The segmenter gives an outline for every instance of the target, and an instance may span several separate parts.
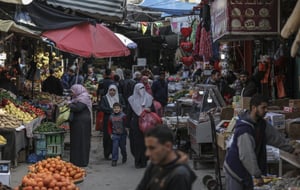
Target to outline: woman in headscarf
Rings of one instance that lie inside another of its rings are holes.
[[[126,126],[130,126],[130,135],[129,133],[130,143],[131,153],[133,154],[135,161],[135,167],[138,168],[142,168],[146,167],[147,162],[147,158],[145,154],[146,149],[144,141],[144,135],[141,130],[140,132],[139,125],[139,121],[138,121],[140,116],[144,110],[149,111],[153,111],[154,113],[153,98],[150,94],[146,92],[145,87],[142,83],[137,83],[134,88],[134,90],[133,95],[128,98],[128,100],[130,107],[128,112],[128,116],[127,116],[129,124]]]
[[[71,114],[70,121],[70,162],[79,167],[84,167],[88,166],[90,150],[91,138],[92,113],[92,103],[91,98],[85,87],[79,84],[75,84],[70,88],[72,97],[71,102],[69,106]]]
[[[116,103],[116,102],[121,104],[123,109],[125,108],[125,102],[122,96],[118,93],[118,89],[116,85],[115,84],[111,84],[108,89],[108,91],[106,95],[101,99],[99,107],[100,111],[104,112],[103,125],[103,142],[104,154],[104,158],[108,160],[110,155],[112,152],[112,141],[108,132],[108,123],[109,117],[113,111],[113,104]]]

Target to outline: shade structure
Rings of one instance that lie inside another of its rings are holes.
[[[133,49],[137,48],[137,44],[127,37],[122,34],[118,33],[115,33],[115,34],[123,44],[127,47],[131,49]]]
[[[28,28],[27,27],[16,24],[14,21],[10,20],[4,20],[0,19],[0,31],[7,32],[13,32],[22,34],[26,36],[37,38],[39,38],[41,32],[39,31],[35,31]]]
[[[42,36],[47,38],[54,42],[57,48],[63,51],[67,52],[84,57],[93,57],[97,58],[112,57],[118,57],[127,56],[131,53],[129,50],[110,29],[101,24],[81,23],[83,24],[76,25],[72,27],[62,29],[52,30],[46,31],[42,33]]]

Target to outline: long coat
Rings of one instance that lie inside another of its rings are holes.
[[[70,162],[80,167],[85,167],[87,166],[89,162],[89,158],[91,142],[91,124],[92,120],[90,111],[86,105],[80,102],[76,102],[78,103],[71,103],[69,106],[71,111],[70,132]]]

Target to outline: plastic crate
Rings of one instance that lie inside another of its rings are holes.
[[[62,156],[64,147],[64,132],[49,132],[47,133],[37,133],[34,135],[35,141],[35,153],[38,155],[46,157],[57,156]]]
[[[63,149],[61,145],[48,145],[47,148],[47,156],[53,156],[62,155],[62,153]]]
[[[46,144],[46,140],[44,139],[35,139],[35,148],[38,149],[46,149],[47,145]]]
[[[47,146],[48,145],[61,145],[63,143],[64,139],[64,133],[60,133],[56,134],[46,135]]]

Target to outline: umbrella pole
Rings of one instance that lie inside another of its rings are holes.
[[[110,70],[112,63],[111,57],[110,56],[109,59],[109,63],[108,67]]]

